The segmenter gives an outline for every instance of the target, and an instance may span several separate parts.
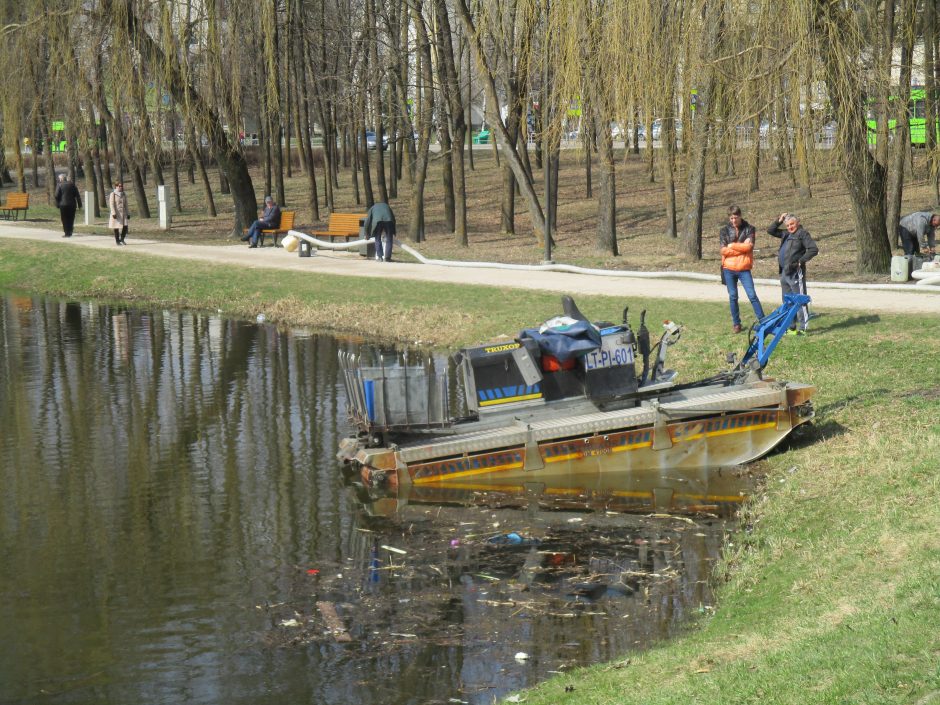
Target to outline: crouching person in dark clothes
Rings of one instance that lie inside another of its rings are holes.
[[[394,237],[396,232],[396,221],[392,210],[386,202],[377,202],[369,209],[364,224],[364,229],[366,236],[375,238],[375,255],[377,260],[391,261]],[[385,239],[385,245],[383,248],[383,234]]]
[[[798,216],[784,212],[767,229],[768,234],[781,240],[778,258],[782,294],[793,293],[806,294],[806,272],[805,263],[818,254],[818,247],[809,233],[801,226]],[[809,318],[808,307],[802,306],[798,314],[798,325],[794,332],[799,335],[805,334]]]
[[[933,254],[935,243],[935,232],[940,223],[940,216],[930,211],[921,211],[909,214],[901,218],[897,230],[898,235],[905,255]]]

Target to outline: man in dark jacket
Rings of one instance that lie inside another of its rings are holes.
[[[265,206],[261,217],[250,226],[248,232],[242,239],[242,241],[249,240],[249,248],[257,248],[260,237],[261,230],[277,228],[280,224],[281,212],[279,207],[271,196],[265,196],[264,202]]]
[[[778,256],[778,261],[782,294],[791,293],[806,294],[806,262],[818,254],[818,247],[809,233],[801,226],[798,216],[784,212],[767,229],[768,234],[781,240]],[[807,307],[803,306],[798,313],[799,325],[793,332],[799,335],[805,334],[809,316]]]
[[[375,246],[376,260],[391,261],[393,244],[396,228],[395,217],[392,210],[386,202],[376,202],[369,210],[363,226],[366,236],[375,238]],[[387,243],[383,249],[383,233]]]
[[[65,174],[60,174],[54,196],[55,204],[59,208],[61,221],[64,232],[63,237],[71,237],[73,233],[75,216],[77,208],[82,207],[81,199],[78,190],[72,181],[66,179]]]

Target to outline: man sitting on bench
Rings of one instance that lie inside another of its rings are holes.
[[[268,229],[276,229],[279,225],[281,217],[281,212],[279,207],[271,196],[265,196],[264,200],[265,206],[264,210],[260,218],[251,225],[247,233],[242,239],[242,241],[249,241],[249,247],[254,248],[258,247],[258,241],[260,237],[261,230]]]

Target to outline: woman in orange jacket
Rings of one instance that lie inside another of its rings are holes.
[[[740,333],[742,329],[738,301],[738,281],[742,285],[758,320],[765,316],[755,289],[751,271],[753,264],[753,250],[755,242],[755,229],[742,218],[740,207],[731,205],[728,210],[729,223],[721,228],[719,235],[722,261],[721,269],[722,279],[727,288],[734,333]]]

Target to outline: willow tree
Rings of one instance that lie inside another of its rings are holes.
[[[689,158],[682,246],[686,254],[697,260],[702,258],[702,223],[706,174],[706,159],[713,113],[715,109],[714,101],[717,80],[714,62],[718,55],[723,25],[724,6],[720,0],[706,0],[702,12],[702,40],[698,55],[698,97],[689,150]]]
[[[814,42],[816,51],[823,64],[829,97],[838,126],[838,142],[836,147],[840,162],[843,181],[849,193],[855,224],[857,251],[855,270],[858,274],[881,273],[888,270],[891,253],[885,222],[885,167],[875,159],[868,147],[868,129],[862,96],[866,94],[863,69],[871,52],[862,14],[840,4],[822,0],[812,0],[811,5],[810,25],[796,24],[802,17],[794,18],[794,29],[807,41]]]
[[[179,52],[189,50],[188,46],[175,47],[171,37],[163,38],[174,51],[168,51],[167,46],[153,36],[145,19],[150,3],[139,3],[134,0],[101,0],[102,16],[123,24],[134,48],[153,71],[160,75],[163,83],[187,119],[205,139],[230,185],[236,220],[231,234],[240,236],[243,228],[248,226],[257,216],[257,201],[247,163],[242,153],[236,136],[225,131],[219,109],[208,100],[196,82],[192,70],[187,71],[180,59]],[[206,47],[205,63],[220,76],[224,75],[223,57],[215,55]],[[166,9],[168,0],[159,0]]]
[[[616,174],[611,123],[614,117],[617,87],[622,80],[614,67],[621,65],[618,38],[623,27],[623,5],[609,3],[602,0],[581,0],[568,6],[567,17],[559,16],[555,18],[561,25],[553,29],[552,37],[559,37],[553,73],[556,79],[555,90],[563,95],[580,96],[582,109],[589,119],[582,121],[582,142],[586,164],[591,164],[591,148],[596,143],[599,157],[597,207],[597,227],[593,244],[599,252],[615,256],[619,254],[617,242],[617,222]]]
[[[455,6],[469,41],[486,95],[487,118],[495,137],[520,189],[522,195],[527,205],[534,233],[541,243],[544,232],[544,215],[530,175],[527,171],[523,162],[514,148],[514,142],[510,134],[510,129],[499,113],[499,94],[497,90],[494,70],[484,48],[485,35],[472,17],[466,0],[455,0]]]

